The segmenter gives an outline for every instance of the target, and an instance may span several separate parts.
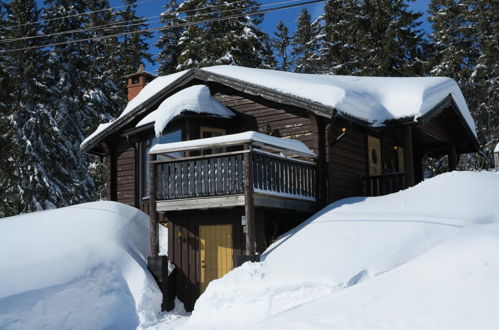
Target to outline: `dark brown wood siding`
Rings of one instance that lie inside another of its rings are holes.
[[[130,205],[131,206],[135,206],[136,187],[135,186],[135,149],[132,145],[120,153],[116,157],[116,201],[121,203]]]
[[[215,97],[228,107],[233,109],[242,114],[242,119],[237,127],[233,127],[231,133],[242,132],[251,130],[279,137],[296,139],[302,141],[310,148],[316,152],[317,150],[317,135],[313,134],[309,116],[309,112],[301,108],[280,104],[266,100],[260,97],[242,95],[229,89],[220,90],[215,93]]]
[[[353,126],[332,148],[331,166],[330,175],[332,175],[332,197],[329,201],[334,201],[342,198],[358,196],[364,195],[363,179],[366,177],[368,169],[367,158],[366,134],[363,129]]]

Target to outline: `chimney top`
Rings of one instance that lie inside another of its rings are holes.
[[[137,72],[123,76],[127,81],[128,101],[131,101],[149,82],[153,80],[156,76],[150,73],[145,71],[144,65],[141,63],[137,71]]]

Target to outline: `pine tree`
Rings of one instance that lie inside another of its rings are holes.
[[[285,25],[283,21],[280,21],[276,27],[277,31],[274,34],[275,38],[272,39],[272,43],[274,51],[277,55],[280,60],[280,65],[279,70],[284,71],[288,71],[289,67],[288,56],[288,49],[291,43],[291,39],[288,33],[288,29]]]
[[[103,71],[104,63],[102,58],[105,47],[104,43],[91,41],[84,43],[72,43],[53,46],[50,52],[48,63],[51,96],[49,102],[57,128],[65,137],[64,141],[59,145],[57,153],[64,154],[65,158],[57,162],[63,169],[59,178],[64,187],[60,189],[63,197],[56,205],[61,206],[90,200],[94,198],[96,189],[94,182],[88,173],[86,156],[80,152],[79,147],[82,140],[96,127],[99,122],[111,120],[112,116],[109,112],[113,109],[114,97],[109,92],[116,91],[110,80]],[[88,7],[84,3],[65,0],[46,0],[45,19],[47,23],[44,29],[45,34],[51,34],[71,30],[81,30],[91,24],[99,25],[101,20],[97,17],[91,17],[82,14],[86,13]],[[56,34],[50,38],[50,42],[57,43],[93,37],[96,32],[88,31],[82,31],[70,34]],[[105,3],[94,3],[93,5],[101,8],[106,7]],[[47,150],[55,154],[57,149]]]
[[[433,43],[432,64],[431,75],[451,77],[456,80],[462,90],[476,124],[478,141],[482,152],[465,155],[461,162],[461,169],[478,169],[490,167],[493,163],[492,152],[495,145],[498,141],[499,129],[499,110],[497,104],[498,86],[497,82],[498,72],[498,55],[499,48],[497,36],[499,32],[497,20],[498,2],[479,0],[432,0],[429,6],[429,19],[432,24],[433,31],[430,37]],[[439,160],[439,164],[432,166],[439,171],[439,165],[446,165],[445,161]]]
[[[119,44],[115,55],[117,59],[118,64],[113,75],[113,80],[117,86],[122,86],[122,91],[126,87],[122,76],[135,72],[141,64],[146,61],[152,64],[154,63],[153,58],[149,51],[148,39],[152,38],[152,33],[145,31],[148,27],[144,18],[137,16],[136,9],[136,0],[124,0],[125,6],[124,10],[121,10],[116,13],[119,33],[128,33],[118,39]]]
[[[8,82],[11,87],[11,91],[7,106],[11,113],[8,117],[9,130],[5,134],[11,143],[7,149],[9,153],[8,167],[15,179],[8,183],[9,195],[2,200],[4,215],[51,208],[65,203],[69,196],[65,192],[68,186],[64,180],[72,180],[71,175],[63,165],[66,155],[60,147],[66,143],[66,138],[59,129],[47,101],[49,97],[48,91],[46,62],[48,53],[42,49],[26,49],[37,45],[41,41],[33,37],[39,34],[41,27],[37,22],[41,19],[34,0],[14,0],[7,5],[7,22],[10,27],[5,32],[6,39],[17,39],[13,42],[9,42],[6,47]]]
[[[317,33],[313,41],[318,47],[317,54],[312,58],[317,71],[322,73],[343,74],[348,74],[357,73],[360,67],[358,56],[360,55],[355,52],[357,45],[357,31],[360,27],[359,17],[360,11],[358,1],[354,0],[328,0],[324,7],[324,14],[319,17],[315,25],[318,29]]]
[[[165,9],[161,15],[161,21],[163,24],[165,29],[161,30],[161,36],[155,46],[160,49],[160,51],[157,56],[157,60],[159,63],[158,74],[164,75],[176,72],[176,69],[179,64],[180,51],[179,42],[181,37],[185,30],[185,27],[179,25],[183,24],[184,20],[180,17],[179,10],[176,0],[170,0],[165,4],[164,9]]]
[[[425,61],[423,52],[424,46],[423,34],[418,28],[420,24],[418,20],[422,14],[410,11],[406,0],[329,0],[325,6],[322,29],[316,39],[321,45],[318,58],[320,65],[319,70],[326,73],[366,75],[403,76],[422,74]]]
[[[179,55],[177,61],[176,71],[203,66],[202,65],[202,61],[208,56],[208,45],[211,39],[209,39],[203,24],[192,24],[196,21],[207,18],[206,13],[207,0],[186,0],[179,5],[178,10],[184,13],[184,20],[188,25],[182,32],[178,42],[178,49]]]
[[[484,153],[476,155],[473,163],[468,164],[468,168],[488,168],[493,167],[493,151],[495,147],[499,142],[499,68],[499,24],[497,15],[499,12],[499,3],[495,1],[475,0],[470,3],[469,9],[471,10],[470,17],[473,27],[475,44],[480,51],[473,71],[470,78],[470,92],[468,96],[468,102],[477,125],[479,142]]]
[[[181,35],[178,45],[180,54],[177,70],[221,64],[232,64],[250,67],[268,67],[273,61],[272,51],[268,46],[268,35],[257,27],[263,19],[263,15],[246,15],[258,9],[258,3],[252,0],[236,1],[230,2],[218,0],[212,2],[208,8],[206,0],[188,0],[179,5],[179,10],[186,13],[185,20],[187,24],[203,20],[209,20],[204,23],[188,26]],[[227,18],[234,15],[238,17]]]
[[[317,50],[317,46],[314,38],[317,34],[311,21],[311,17],[307,9],[303,9],[299,15],[296,23],[297,27],[293,36],[291,44],[292,48],[291,56],[295,72],[310,73],[314,72],[313,56]]]

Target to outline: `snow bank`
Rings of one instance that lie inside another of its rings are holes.
[[[391,328],[395,329],[438,328],[457,329],[459,324],[472,325],[464,328],[481,328],[480,325],[498,325],[499,318],[490,309],[499,303],[499,286],[495,283],[499,275],[498,249],[499,217],[499,175],[488,172],[452,172],[435,177],[405,191],[382,197],[344,199],[328,206],[298,227],[284,235],[266,250],[261,263],[247,263],[210,284],[197,302],[193,313],[186,325],[191,328],[247,328],[264,321],[259,327],[271,329],[333,328],[344,329]]]
[[[146,268],[146,258],[149,254],[148,238],[149,228],[148,216],[136,209],[116,202],[95,202],[75,206],[0,219],[0,328],[17,329],[102,329],[107,328],[134,329],[155,322],[161,303],[161,294],[154,280]]]
[[[383,126],[384,121],[389,120],[412,117],[416,120],[433,108],[450,94],[453,98],[471,130],[476,136],[476,130],[474,122],[461,91],[454,79],[442,77],[371,77],[305,74],[225,65],[203,68],[202,70],[211,72],[261,86],[328,106],[348,115],[365,121],[374,126]]]
[[[156,110],[150,113],[139,122],[136,127],[142,126],[153,122],[156,136],[160,136],[163,130],[169,122],[183,112],[188,111],[198,113],[203,113],[225,118],[230,118],[235,116],[235,113],[230,110],[223,105],[211,95],[208,86],[202,85],[195,85],[182,90],[165,99]]]

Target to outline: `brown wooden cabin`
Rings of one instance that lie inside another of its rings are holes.
[[[478,143],[451,96],[444,98],[435,108],[419,119],[405,118],[388,122],[382,127],[375,128],[366,123],[319,104],[236,79],[199,69],[191,69],[134,109],[82,144],[84,152],[104,157],[107,169],[107,198],[136,207],[151,215],[153,224],[157,221],[168,226],[168,258],[177,267],[175,283],[177,294],[188,310],[192,310],[195,302],[210,280],[220,277],[242,261],[255,259],[253,255],[263,252],[276,237],[292,228],[327,204],[346,197],[384,195],[416,184],[423,179],[422,160],[425,155],[449,155],[449,170],[455,170],[460,154],[478,151]],[[168,97],[187,87],[200,84],[207,85],[215,98],[238,115],[233,118],[218,118],[207,115],[185,112],[170,122],[163,132],[168,141],[184,141],[249,131],[260,132],[271,136],[300,140],[319,156],[305,161],[304,157],[280,158],[265,146],[246,141],[236,145],[209,146],[202,149],[183,149],[183,158],[174,160],[149,159],[148,151],[154,140],[153,124],[136,128],[136,124]],[[136,95],[136,85],[142,82],[142,88],[153,76],[140,70],[127,77],[132,97]],[[291,192],[287,196],[263,194],[253,190],[258,184],[270,191]],[[152,253],[157,255],[157,234],[153,229]],[[179,174],[165,184],[162,180],[173,171]],[[202,171],[211,165],[219,171]]]

